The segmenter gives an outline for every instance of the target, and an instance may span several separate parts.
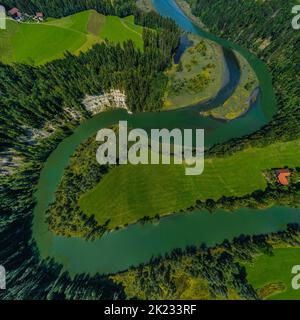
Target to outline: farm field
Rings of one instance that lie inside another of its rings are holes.
[[[300,299],[300,292],[292,288],[291,283],[292,279],[294,276],[291,272],[293,265],[300,265],[300,248],[278,248],[274,250],[274,255],[272,256],[262,255],[256,258],[252,265],[246,265],[248,276],[247,278],[249,282],[260,294],[261,298],[271,300]]]
[[[194,35],[188,35],[188,38],[191,43],[191,46],[185,50],[178,64],[173,63],[172,67],[165,73],[169,79],[168,85],[165,97],[164,105],[165,109],[175,109],[191,105],[213,98],[218,92],[222,85],[222,78],[224,65],[224,61],[222,49],[218,45]]]
[[[134,25],[133,17],[122,18],[102,15],[93,10],[89,10],[59,19],[50,19],[43,23],[18,23],[9,19],[7,21],[7,30],[0,30],[0,60],[5,63],[11,63],[16,62],[34,65],[40,65],[55,59],[62,58],[65,52],[68,51],[74,54],[78,54],[87,50],[95,44],[107,39],[115,43],[124,41],[130,39],[134,41],[138,48],[142,49],[143,45],[142,36],[142,27]]]
[[[100,39],[107,39],[115,43],[119,42],[123,42],[129,39],[133,40],[138,48],[142,50],[143,48],[142,31],[142,27],[138,26],[134,24],[134,17],[132,16],[126,17],[122,19],[118,17],[114,16],[105,16],[105,22],[102,27],[100,33]]]
[[[285,166],[296,167],[300,165],[300,140],[274,144],[264,148],[250,148],[227,157],[206,159],[204,173],[199,176],[186,176],[184,165],[125,165],[116,167],[109,171],[97,186],[83,195],[79,199],[79,205],[85,214],[89,216],[94,215],[99,223],[103,224],[110,219],[108,227],[111,229],[133,223],[146,216],[154,217],[158,214],[163,215],[183,210],[195,204],[196,200],[212,199],[216,200],[224,196],[241,196],[249,194],[257,190],[266,188],[267,183],[263,175],[263,170],[274,168],[280,168]]]

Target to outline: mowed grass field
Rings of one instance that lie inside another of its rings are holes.
[[[68,51],[74,54],[78,54],[87,50],[95,44],[107,39],[115,43],[119,42],[121,43],[131,38],[139,49],[143,49],[142,31],[142,27],[134,25],[133,16],[122,19],[118,17],[104,16],[93,10],[89,10],[60,19],[50,19],[43,23],[18,23],[9,19],[7,21],[7,30],[0,30],[0,61],[7,63],[19,62],[34,65],[39,65],[58,58],[62,58],[65,52]]]
[[[259,189],[265,189],[266,181],[262,172],[267,169],[274,168],[280,168],[285,166],[296,167],[300,165],[300,139],[289,142],[276,144],[263,148],[251,148],[227,157],[221,158],[206,159],[204,173],[198,176],[186,176],[184,165],[123,165],[113,168],[94,189],[90,190],[79,199],[79,204],[84,213],[95,216],[99,223],[103,224],[110,219],[109,228],[114,229],[115,227],[133,223],[146,216],[153,217],[157,214],[164,215],[184,209],[194,205],[197,200],[213,199],[217,200],[223,196],[243,196]]]
[[[300,290],[293,290],[291,283],[292,279],[295,275],[291,274],[292,267],[296,265],[300,265],[300,248],[279,248],[274,250],[274,256],[262,255],[256,258],[252,265],[246,265],[248,276],[247,278],[250,284],[261,293],[261,298],[269,300],[287,300],[291,299],[296,300],[300,300]]]
[[[100,33],[100,37],[103,39],[107,39],[114,42],[114,43],[121,42],[121,43],[129,39],[133,40],[138,48],[142,50],[143,48],[142,27],[134,24],[134,17],[132,16],[126,17],[122,19],[118,17],[114,16],[105,16],[105,22],[102,27]]]

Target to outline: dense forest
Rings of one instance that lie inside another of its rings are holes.
[[[30,164],[13,176],[8,177],[6,182],[1,181],[1,193],[0,210],[1,214],[0,227],[0,233],[1,243],[0,250],[1,264],[5,266],[6,270],[7,290],[0,290],[0,300],[3,299],[121,299],[125,297],[122,287],[115,284],[106,277],[99,276],[91,277],[87,275],[78,275],[73,279],[66,273],[61,273],[61,267],[51,260],[41,262],[34,242],[31,237],[32,212],[34,205],[34,201],[33,197],[34,187],[38,180],[40,167],[36,167]]]
[[[192,12],[203,21],[210,31],[241,45],[254,53],[267,64],[272,75],[274,88],[278,103],[278,111],[273,120],[266,126],[252,135],[239,139],[235,139],[227,143],[212,148],[211,153],[221,155],[227,152],[232,152],[250,145],[260,146],[279,140],[290,140],[299,137],[300,130],[300,32],[293,30],[291,23],[293,16],[291,12],[292,8],[295,4],[295,0],[274,0],[270,1],[234,0],[229,1],[225,0],[188,0],[192,8]]]
[[[110,165],[105,165],[99,166],[95,156],[98,146],[96,140],[96,136],[93,136],[85,142],[81,144],[71,158],[68,166],[65,170],[62,178],[55,195],[55,201],[50,206],[46,214],[46,221],[51,231],[58,235],[70,237],[83,237],[89,240],[93,240],[102,236],[106,229],[106,225],[100,226],[92,215],[90,218],[83,213],[78,204],[79,197],[99,183],[103,175],[107,173],[110,168]],[[78,167],[81,170],[78,172]]]
[[[141,14],[136,19],[140,20],[142,25],[148,23],[143,32],[144,48],[143,53],[136,49],[132,40],[122,44],[102,43],[83,54],[76,56],[66,53],[65,58],[51,62],[39,67],[20,64],[8,65],[0,64],[0,140],[1,167],[0,186],[0,232],[1,244],[0,248],[1,264],[5,266],[7,273],[7,290],[1,291],[0,299],[119,299],[125,297],[122,287],[106,277],[98,276],[79,275],[72,279],[65,273],[61,274],[61,267],[51,261],[41,262],[34,242],[31,238],[32,215],[35,204],[34,193],[43,163],[61,140],[70,134],[81,121],[90,116],[81,103],[86,94],[98,95],[112,88],[120,89],[126,93],[128,107],[133,111],[151,110],[159,108],[166,83],[163,71],[169,65],[180,40],[180,31],[170,19],[165,19],[156,14],[148,17]],[[15,5],[24,10],[34,2],[27,1],[10,2],[6,1],[6,5]],[[71,6],[69,1],[52,2],[57,7],[62,7],[62,3]],[[65,11],[61,12],[57,9],[57,16],[66,15],[74,11]],[[126,12],[114,12],[120,15],[127,14]],[[126,3],[126,1],[114,1],[114,3]],[[76,11],[80,11],[82,7],[77,7]],[[45,13],[54,16],[53,12]],[[47,7],[51,8],[47,0]]]
[[[76,13],[85,10],[94,9],[101,13],[105,15],[117,15],[122,17],[130,15],[135,13],[136,8],[134,0],[113,0],[115,1],[107,0],[61,0],[2,0],[1,4],[5,6],[7,10],[11,9],[13,7],[17,7],[21,12],[34,15],[37,12],[43,12],[46,17],[51,17],[58,18]]]

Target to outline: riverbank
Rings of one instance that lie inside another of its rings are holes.
[[[177,5],[187,17],[193,23],[200,28],[204,30],[209,32],[208,28],[203,24],[201,20],[192,13],[192,10],[190,6],[186,1],[182,0],[174,0]]]
[[[150,224],[136,224],[114,232],[107,233],[101,238],[92,242],[77,238],[67,238],[54,235],[46,229],[40,234],[34,234],[42,258],[52,258],[63,266],[62,272],[66,271],[73,277],[81,273],[86,273],[90,275],[101,274],[114,274],[126,270],[132,266],[137,266],[142,263],[147,263],[154,257],[171,252],[175,248],[185,248],[192,245],[199,246],[204,243],[208,246],[213,246],[221,242],[225,239],[231,240],[241,234],[254,235],[279,231],[284,229],[286,224],[292,222],[300,222],[299,209],[274,207],[266,210],[239,209],[233,214],[220,210],[214,214],[203,211],[198,211],[191,213],[180,213],[161,220],[158,225]]]
[[[223,83],[225,68],[225,61],[223,51],[221,47],[213,42],[194,35],[189,34],[186,36],[191,45],[186,48],[178,61],[174,62],[172,66],[166,73],[169,79],[164,101],[164,109],[173,109],[182,108],[193,105],[202,103],[213,99],[218,93]]]
[[[259,82],[252,68],[246,59],[242,55],[237,52],[234,52],[238,60],[240,71],[241,69],[241,76],[239,82],[232,95],[220,106],[211,110],[200,112],[204,116],[211,116],[215,118],[227,121],[231,121],[240,117],[246,114],[258,98],[259,90]]]
[[[127,110],[128,113],[131,113],[128,108],[126,104],[126,97],[125,93],[120,91],[120,90],[115,89],[111,89],[111,90],[100,95],[92,95],[94,96],[88,95],[84,97],[83,104],[88,112],[89,111],[92,115],[95,115],[101,112],[103,112],[115,109],[123,109]]]

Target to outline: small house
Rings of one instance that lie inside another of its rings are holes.
[[[44,14],[41,12],[37,12],[35,16],[35,19],[39,21],[43,21],[44,19]]]
[[[19,9],[15,7],[11,9],[8,12],[8,13],[12,18],[16,20],[20,20],[22,19],[22,15]]]
[[[9,10],[8,13],[12,18],[18,21],[22,20],[22,15],[21,11],[17,8],[13,8]]]
[[[13,8],[8,11],[9,15],[13,16],[17,14],[19,12],[20,12],[18,8],[15,7]]]
[[[288,178],[291,174],[289,170],[287,169],[280,169],[282,170],[277,170],[276,175],[277,173],[277,179],[280,184],[285,186],[289,185],[289,181]]]

